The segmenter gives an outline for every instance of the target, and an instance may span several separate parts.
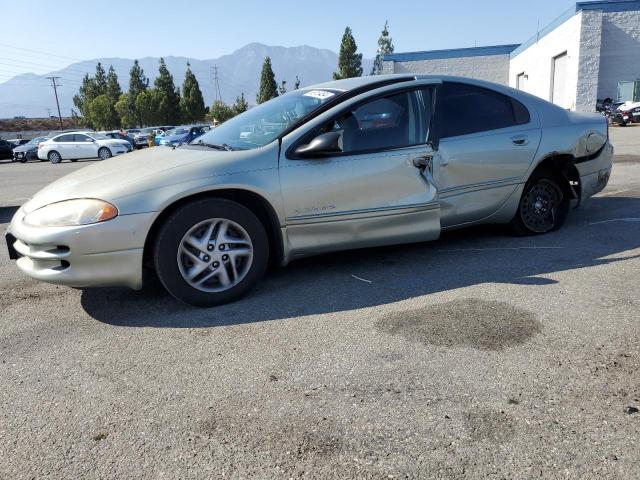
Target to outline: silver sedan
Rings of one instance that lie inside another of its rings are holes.
[[[282,266],[297,258],[337,250],[433,240],[444,230],[489,223],[509,224],[516,234],[541,234],[561,228],[570,209],[605,187],[611,171],[613,150],[608,140],[608,128],[603,116],[569,112],[526,93],[490,83],[453,77],[397,75],[358,78],[331,82],[291,92],[253,108],[200,137],[195,143],[177,148],[152,148],[80,169],[43,189],[17,211],[6,234],[9,251],[22,271],[36,279],[76,287],[120,285],[141,289],[144,269],[153,269],[169,293],[190,304],[208,307],[241,298],[260,278],[270,262]]]

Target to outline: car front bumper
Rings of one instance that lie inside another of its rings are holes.
[[[14,216],[6,235],[10,257],[16,259],[16,264],[21,271],[37,280],[75,287],[114,286],[127,286],[136,290],[142,287],[142,270],[143,250],[146,237],[155,216],[155,212],[119,216],[109,221],[90,225],[63,227],[34,227],[24,224],[24,213],[21,208]]]

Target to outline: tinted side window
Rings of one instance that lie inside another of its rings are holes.
[[[73,142],[73,137],[75,137],[71,134],[66,134],[68,135],[62,135],[54,139],[55,142]]]
[[[431,97],[429,89],[404,92],[372,100],[342,114],[319,129],[313,132],[308,141],[320,133],[335,131],[342,133],[342,149],[344,154],[383,150],[425,144],[427,139],[429,113],[425,109],[430,109]]]
[[[487,89],[470,85],[457,83],[446,83],[438,89],[437,97],[436,120],[441,138],[445,138],[486,131],[494,130],[527,123],[530,119],[528,110],[518,101],[500,93]]]
[[[75,134],[74,137],[74,141],[77,142],[91,142],[92,140],[91,138],[86,135],[80,134]]]

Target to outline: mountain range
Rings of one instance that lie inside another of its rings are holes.
[[[211,104],[215,98],[214,68],[217,67],[220,94],[223,101],[231,104],[242,92],[251,105],[255,103],[261,69],[265,57],[270,56],[277,83],[286,80],[288,89],[293,89],[297,75],[303,86],[330,80],[333,72],[337,69],[338,55],[331,50],[314,48],[309,46],[285,47],[251,43],[230,54],[213,59],[201,60],[175,56],[164,57],[168,68],[177,86],[181,86],[188,62],[198,81],[207,105]],[[128,90],[129,72],[134,59],[122,58],[98,58],[72,64],[60,70],[40,75],[29,73],[16,76],[0,85],[0,118],[11,118],[15,116],[42,117],[57,114],[53,88],[47,77],[59,77],[58,93],[62,115],[69,116],[74,105],[72,99],[77,92],[84,73],[94,74],[96,63],[101,62],[107,68],[113,64],[123,91]],[[143,57],[139,61],[152,86],[158,71],[159,57]],[[371,70],[372,60],[363,58],[363,67],[365,74]]]

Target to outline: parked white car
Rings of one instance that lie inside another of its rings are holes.
[[[91,132],[68,132],[57,135],[38,145],[38,158],[42,160],[48,160],[52,163],[59,163],[63,160],[69,160],[73,162],[82,159],[98,158],[103,160],[113,156],[122,154],[128,151],[127,141],[112,139],[104,135]]]

